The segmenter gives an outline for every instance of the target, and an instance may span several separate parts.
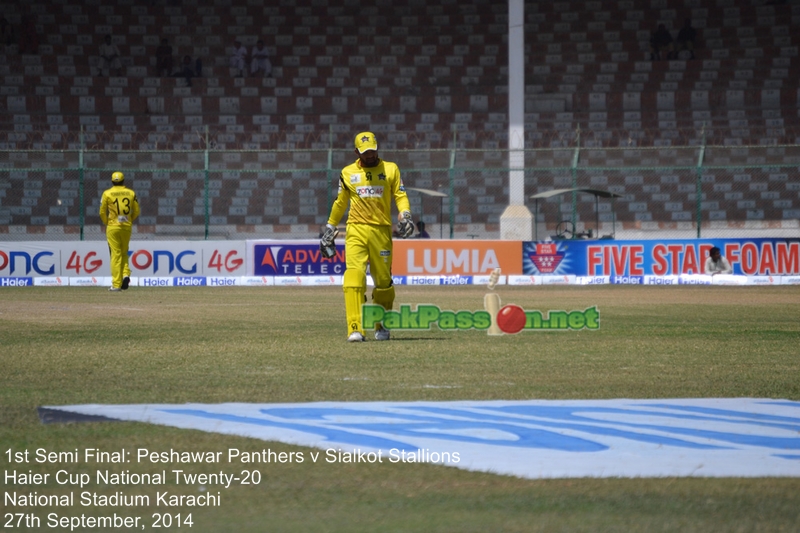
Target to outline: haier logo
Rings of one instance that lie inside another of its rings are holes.
[[[232,277],[208,277],[207,282],[208,286],[233,286],[237,285],[237,279]]]
[[[606,276],[579,276],[576,280],[578,284],[583,285],[599,285],[606,284],[610,283],[610,278]]]
[[[138,250],[131,255],[130,260],[131,267],[141,271],[152,268],[153,275],[158,273],[160,268],[164,266],[162,262],[167,261],[167,272],[164,274],[170,274],[175,270],[183,274],[195,274],[197,271],[197,264],[194,258],[196,252],[191,250],[187,250],[174,255],[172,252],[164,250],[155,250],[151,252],[147,250]]]
[[[416,276],[411,276],[407,278],[409,285],[439,285],[439,281],[440,281],[438,277]]]
[[[29,277],[0,277],[0,287],[10,287],[33,286],[33,278]]]
[[[0,272],[8,268],[8,274],[14,274],[20,267],[24,268],[23,274],[28,275],[32,270],[41,275],[53,275],[55,272],[55,264],[51,261],[45,260],[53,257],[53,252],[43,251],[36,254],[32,257],[28,252],[14,251],[7,252],[0,250]]]
[[[643,276],[612,276],[611,279],[612,284],[635,284],[639,285],[643,284]]]
[[[690,277],[683,277],[683,276],[679,278],[679,284],[684,285],[711,285],[712,281],[711,276],[694,278]]]
[[[645,276],[645,285],[673,285],[678,284],[677,278],[669,276]]]
[[[174,286],[206,286],[206,277],[174,277]]]
[[[439,284],[444,285],[468,285],[472,284],[472,276],[441,276]]]
[[[140,278],[139,283],[139,287],[163,287],[172,285],[172,278]]]

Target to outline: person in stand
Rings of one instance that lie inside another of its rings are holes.
[[[192,57],[186,54],[183,58],[182,63],[180,69],[176,71],[173,75],[173,77],[181,77],[185,78],[187,88],[188,87],[192,87],[192,78],[196,76],[196,71],[192,63]]]
[[[173,65],[173,50],[167,38],[162,38],[160,46],[156,49],[156,70],[158,76],[168,76],[172,73]]]
[[[5,16],[1,16],[0,19],[0,43],[4,51],[9,46],[13,45],[15,40],[14,33],[14,28],[12,24],[7,20]]]
[[[236,77],[243,77],[244,75],[245,64],[247,55],[247,49],[242,44],[240,40],[235,39],[230,58],[230,67],[238,70],[238,73]]]
[[[415,237],[418,238],[430,238],[430,237],[429,233],[425,230],[425,225],[424,221],[419,221],[417,224],[417,228],[418,232]]]
[[[264,45],[263,40],[258,40],[256,46],[253,47],[251,54],[252,57],[251,62],[251,76],[255,76],[259,71],[263,72],[263,77],[270,77],[272,72],[272,65],[268,56],[268,52]]]
[[[138,199],[134,191],[126,187],[124,183],[124,174],[120,172],[114,172],[111,177],[112,187],[103,191],[99,214],[101,221],[106,227],[106,235],[110,253],[110,266],[112,281],[109,291],[114,292],[128,289],[130,282],[130,270],[128,253],[132,230],[132,223],[138,218],[140,211]]]
[[[686,49],[690,54],[690,59],[695,59],[695,54],[694,52],[696,36],[696,31],[692,26],[691,19],[687,18],[686,17],[684,25],[679,32],[679,33],[675,42],[675,50],[673,54],[673,58],[677,59],[680,52]]]
[[[706,261],[704,267],[704,273],[708,275],[727,274],[732,274],[732,267],[726,258],[721,255],[721,251],[718,247],[714,247],[709,250],[709,256]]]
[[[363,132],[356,135],[354,143],[357,160],[343,169],[340,174],[337,197],[333,204],[329,218],[320,241],[320,249],[323,256],[330,258],[336,254],[334,240],[338,232],[336,227],[349,207],[345,241],[346,269],[343,276],[343,287],[348,336],[348,342],[360,342],[365,340],[362,318],[362,306],[366,300],[366,272],[368,263],[374,284],[372,295],[373,302],[387,310],[392,310],[395,294],[391,272],[393,244],[392,237],[392,200],[398,209],[398,234],[403,238],[410,237],[415,232],[409,202],[397,164],[379,158],[377,141],[373,132]],[[390,331],[379,324],[375,330],[375,339],[381,341],[390,340]]]
[[[673,50],[673,38],[663,23],[658,25],[657,30],[651,35],[650,44],[650,60],[661,60],[662,58],[661,54],[662,50],[667,51],[666,58],[670,58]]]
[[[116,71],[116,76],[121,76],[122,70],[122,66],[120,56],[120,52],[117,46],[113,44],[111,35],[106,35],[103,44],[102,43],[99,50],[100,60],[98,66],[100,76],[104,76],[104,70],[108,68],[110,76],[112,68]]]

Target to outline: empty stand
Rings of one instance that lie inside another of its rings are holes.
[[[344,150],[334,164],[346,164],[353,131],[369,128],[381,134],[386,150],[468,148],[459,161],[479,171],[457,177],[464,188],[455,205],[458,224],[496,224],[506,194],[492,169],[503,168],[508,126],[507,4],[481,0],[430,5],[413,0],[368,5],[317,0],[277,3],[237,0],[210,3],[197,1],[136,3],[130,0],[34,2],[28,3],[41,34],[38,54],[18,54],[16,44],[0,50],[0,149],[94,149],[153,152],[160,157],[112,161],[137,170],[137,180],[148,183],[142,200],[149,203],[147,224],[198,224],[203,222],[205,205],[197,164],[180,151],[210,148],[220,152],[327,148],[331,140]],[[579,138],[584,149],[610,149],[587,157],[596,168],[628,163],[618,151],[630,146],[664,148],[688,145],[773,146],[798,142],[798,37],[793,29],[800,20],[800,3],[769,5],[753,0],[698,3],[674,0],[562,2],[528,2],[525,7],[525,146],[530,149],[572,147]],[[309,161],[254,158],[243,153],[238,159],[220,157],[212,166],[211,218],[221,225],[318,225],[328,200],[319,188],[292,188],[290,175],[314,167]],[[612,173],[585,175],[589,183],[624,189],[630,197],[623,221],[691,220],[691,193],[668,181],[645,183]],[[20,188],[13,178],[0,200],[17,211],[0,217],[17,225],[20,216],[44,224],[66,224],[74,207],[73,185],[62,186],[63,207],[44,206],[36,194],[39,178],[30,178],[33,185]],[[796,210],[797,194],[773,190],[777,180],[755,198],[708,199],[709,217],[779,217]],[[675,35],[687,16],[698,30],[697,58],[649,61],[648,42],[652,30],[661,22]],[[227,59],[234,38],[250,47],[263,38],[274,66],[272,77],[236,77]],[[163,37],[171,41],[175,66],[184,55],[203,59],[202,75],[188,86],[182,77],[157,77],[154,52]],[[123,53],[122,77],[100,77],[97,69],[99,43],[107,33]],[[407,179],[430,180],[426,169],[446,166],[422,154],[403,165]],[[564,175],[543,175],[527,182],[530,187],[563,187]],[[0,7],[11,23],[19,23],[20,6]],[[549,156],[530,165],[570,165]],[[167,170],[186,170],[186,178],[167,179]],[[326,175],[313,177],[325,186]]]

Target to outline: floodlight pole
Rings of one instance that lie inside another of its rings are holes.
[[[332,186],[333,170],[332,166],[333,158],[333,125],[329,123],[329,144],[327,166],[326,208],[330,209],[333,201],[332,196]]]
[[[580,151],[580,126],[577,127],[576,134],[576,146],[573,157],[572,166],[572,196],[571,200],[572,210],[571,218],[573,233],[572,238],[575,238],[575,233],[577,226],[577,179],[577,173]]]
[[[705,124],[702,130],[702,140],[698,156],[697,169],[696,192],[696,211],[697,239],[701,239],[702,205],[702,176],[705,150],[706,146],[705,129]]]
[[[596,193],[595,197],[596,229],[595,229],[597,237],[599,238],[600,234],[599,225],[599,197]]]
[[[455,193],[454,189],[455,175],[455,168],[456,152],[453,148],[450,155],[450,166],[448,174],[449,180],[449,187],[448,191],[449,201],[449,238],[454,239],[454,214],[455,206],[454,199]]]
[[[454,212],[455,206],[454,202],[455,192],[454,188],[455,178],[455,170],[457,158],[457,132],[454,124],[452,130],[453,137],[452,146],[450,157],[449,180],[449,238],[454,239]],[[441,208],[440,211],[440,239],[442,236]]]
[[[207,124],[205,127],[205,138],[204,161],[204,230],[205,240],[208,240],[209,234],[209,197],[210,199],[209,190],[210,181],[209,170],[209,129]]]
[[[508,179],[509,201],[508,205],[500,217],[500,238],[504,240],[517,240],[526,241],[532,239],[532,214],[524,202],[525,152],[525,118],[524,109],[525,57],[524,13],[525,9],[524,0],[508,0],[508,54],[509,58],[508,91]]]
[[[84,167],[84,156],[85,142],[83,130],[83,126],[82,123],[80,128],[79,171],[79,203],[80,205],[79,220],[80,242],[84,240],[85,210],[85,190]]]
[[[443,218],[443,198],[445,197],[441,197],[440,200],[440,214],[439,218],[440,226],[440,239],[443,238],[443,225],[444,227]]]
[[[616,225],[615,204],[615,199],[616,199],[613,195],[611,199],[612,205],[612,235],[615,240],[616,230]]]

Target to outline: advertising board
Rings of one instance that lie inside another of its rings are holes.
[[[410,239],[407,240],[395,240],[392,266],[393,274],[405,276],[461,276],[487,275],[499,267],[504,274],[522,274],[522,241]]]
[[[247,267],[245,242],[241,241],[131,241],[129,252],[131,277],[142,277],[243,276]],[[108,244],[104,241],[60,242],[36,241],[32,242],[0,242],[0,278],[54,277],[110,277]]]
[[[711,248],[717,246],[732,265],[734,275],[749,276],[783,276],[800,274],[800,239],[705,239],[701,240],[658,240],[634,241],[570,240],[546,242],[523,242],[522,270],[525,275],[572,275],[592,277],[609,277],[611,283],[638,283],[643,276],[674,276],[703,274],[704,263]]]
[[[445,285],[454,286],[486,284],[490,274],[498,268],[502,271],[501,285],[587,285],[610,284],[641,285],[767,285],[800,284],[800,239],[726,239],[623,241],[605,240],[574,240],[534,242],[420,239],[394,241],[393,278],[395,285]],[[331,259],[322,257],[317,239],[296,240],[200,241],[132,241],[130,251],[131,285],[144,287],[317,286],[340,285],[346,262],[343,239],[337,242],[337,254]],[[109,252],[106,241],[64,242],[0,242],[0,287],[57,286],[110,286]],[[709,249],[718,246],[732,265],[732,275],[707,276],[702,271]]]

